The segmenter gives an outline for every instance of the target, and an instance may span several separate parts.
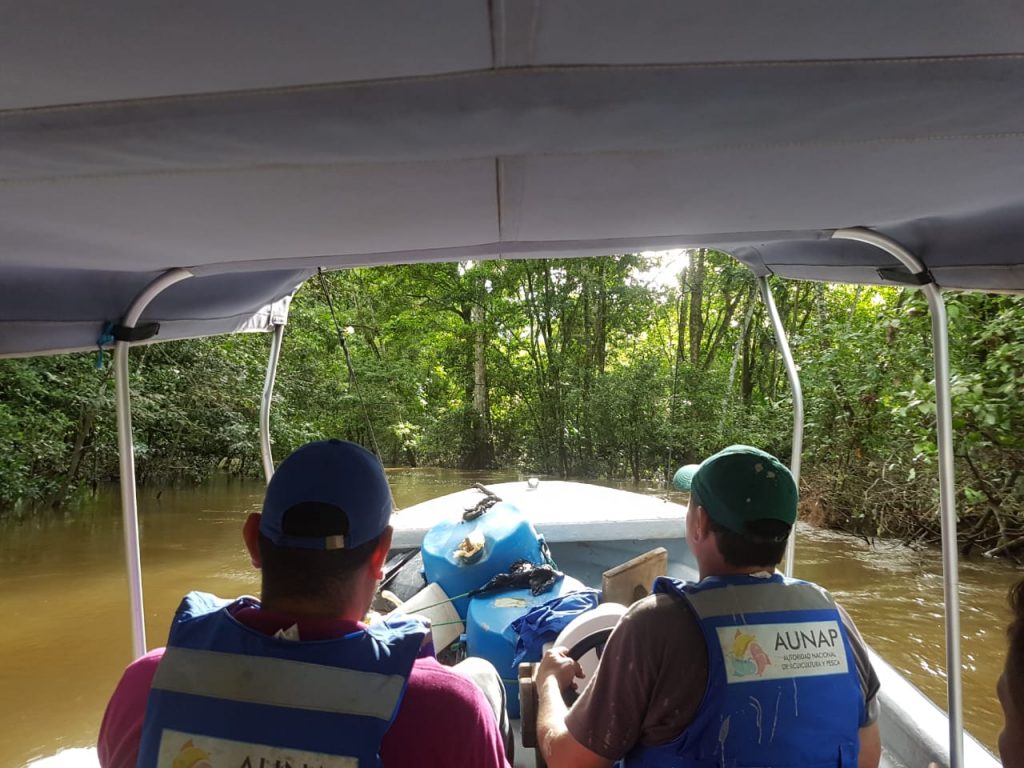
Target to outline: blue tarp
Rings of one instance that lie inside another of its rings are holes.
[[[512,623],[512,628],[517,634],[513,664],[514,669],[524,660],[539,660],[544,643],[555,640],[560,632],[576,617],[597,607],[600,595],[599,591],[594,589],[585,589],[554,598],[534,608]]]

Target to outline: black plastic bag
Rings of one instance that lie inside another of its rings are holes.
[[[469,596],[475,596],[501,590],[529,588],[534,596],[548,592],[563,574],[549,564],[538,565],[524,559],[514,562],[506,572],[496,574],[484,585],[470,592]]]

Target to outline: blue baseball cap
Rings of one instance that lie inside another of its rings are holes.
[[[291,453],[277,468],[266,490],[259,532],[278,546],[312,549],[351,549],[377,538],[388,525],[393,506],[391,493],[382,465],[375,455],[353,442],[331,439],[306,444]],[[301,513],[300,505],[312,505],[337,509],[339,517],[324,526],[325,530],[321,536],[308,525],[295,524],[291,516]],[[303,530],[302,535],[286,532],[290,528]]]

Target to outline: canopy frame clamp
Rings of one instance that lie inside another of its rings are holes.
[[[950,752],[949,761],[950,768],[963,768],[964,762],[961,650],[957,533],[953,444],[948,321],[942,291],[925,265],[913,254],[896,241],[866,228],[848,228],[834,231],[833,239],[857,241],[876,247],[898,260],[907,271],[896,269],[878,270],[881,277],[921,288],[929,306],[931,319],[936,401],[936,426],[939,462],[940,522],[941,522],[949,731]]]
[[[120,323],[104,329],[104,335],[110,334],[114,342],[114,355],[117,428],[120,486],[126,565],[128,580],[132,633],[132,658],[138,658],[145,654],[146,648],[136,483],[133,437],[131,419],[131,398],[129,380],[129,352],[132,343],[149,339],[159,332],[159,323],[138,324],[141,315],[151,302],[167,288],[194,275],[188,270],[176,267],[158,276],[140,292],[129,306]]]
[[[274,325],[261,402],[260,417],[259,423],[261,456],[265,479],[268,485],[273,475],[275,470],[273,459],[270,429],[270,415],[277,371],[285,327],[282,322]]]

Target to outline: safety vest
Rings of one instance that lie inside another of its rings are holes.
[[[167,647],[152,682],[142,733],[138,764],[139,768],[365,768],[378,765],[381,740],[395,717],[427,629],[422,623],[407,618],[380,624],[336,638],[319,641],[297,641],[267,635],[242,624],[232,615],[238,608],[258,604],[250,597],[231,602],[194,591],[185,597],[175,616]]]
[[[653,591],[674,595],[686,601],[698,619],[708,652],[708,684],[695,719],[670,743],[652,747],[637,746],[622,763],[629,768],[738,768],[749,766],[764,768],[845,768],[858,765],[859,727],[864,720],[865,705],[856,662],[841,616],[829,594],[816,585],[775,575],[768,578],[748,576],[706,578],[695,584],[659,577]]]

